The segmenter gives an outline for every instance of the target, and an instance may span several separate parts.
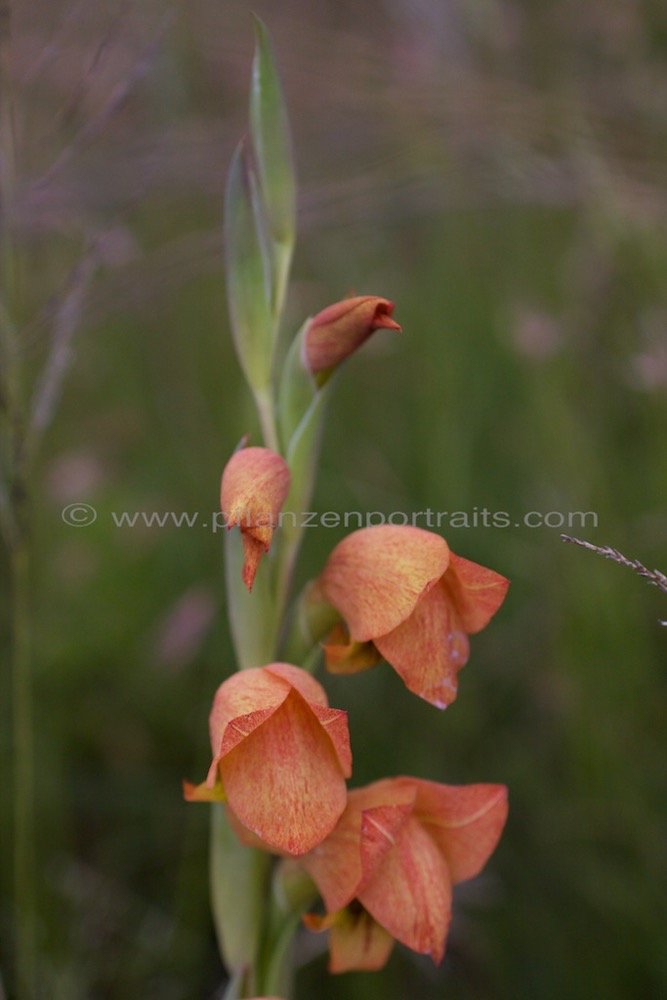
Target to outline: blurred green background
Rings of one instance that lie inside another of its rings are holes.
[[[215,949],[207,895],[208,808],[182,802],[180,779],[200,780],[209,764],[207,717],[214,689],[233,666],[225,616],[220,537],[201,525],[217,507],[221,468],[241,435],[256,426],[229,337],[221,261],[222,200],[226,165],[245,125],[255,9],[271,27],[290,109],[300,184],[300,234],[288,309],[288,326],[353,290],[391,297],[404,334],[378,333],[348,365],[330,411],[315,506],[319,511],[508,511],[511,526],[447,529],[451,548],[512,578],[508,599],[489,629],[474,639],[456,703],[444,714],[410,696],[386,666],[354,678],[324,678],[332,705],[349,710],[357,784],[400,772],[448,782],[500,781],[510,787],[510,817],[503,839],[482,877],[458,888],[447,954],[440,968],[397,947],[384,973],[328,977],[322,938],[303,935],[298,997],[576,1000],[666,997],[667,769],[665,765],[667,598],[619,565],[559,541],[559,528],[667,571],[667,405],[667,7],[626,1],[531,3],[527,0],[331,0],[140,2],[24,0],[14,6],[13,70],[19,143],[16,203],[22,365],[36,379],[48,354],[54,315],[85,260],[95,260],[60,405],[43,441],[33,479],[34,688],[36,703],[40,995],[57,1000],[174,1000],[218,997],[224,974]],[[10,780],[0,786],[2,881],[0,954],[6,989],[12,976]],[[202,512],[196,527],[115,527],[112,511]],[[343,530],[307,533],[299,577],[314,575]],[[10,683],[5,668],[0,695],[4,773],[10,769]],[[60,510],[81,501],[97,508],[94,525],[68,527]],[[520,520],[527,511],[563,513],[563,525],[528,528]],[[567,517],[578,510],[597,514],[583,526]],[[3,561],[3,630],[8,620]]]

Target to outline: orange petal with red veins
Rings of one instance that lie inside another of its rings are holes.
[[[265,710],[268,715],[282,703],[289,693],[291,685],[289,680],[265,668],[254,668],[234,673],[221,684],[216,693],[209,719],[209,726],[212,750],[214,759],[219,756],[226,728],[232,722],[250,714]]]
[[[410,616],[419,600],[444,574],[449,562],[449,549],[445,540],[436,534],[411,526],[378,525],[356,531],[344,538],[332,551],[320,578],[323,593],[346,621],[352,638],[360,643],[392,631]]]
[[[503,602],[510,584],[509,580],[494,571],[451,553],[450,564],[444,579],[464,631],[469,634],[475,634],[486,626]]]
[[[497,845],[506,821],[508,811],[507,790],[504,785],[482,784],[463,786],[450,786],[419,780],[417,784],[417,799],[415,807],[415,814],[428,830],[447,860],[453,884],[472,878],[480,872]]]
[[[316,884],[329,912],[340,911],[355,897],[364,877],[361,836],[362,824],[362,813],[381,813],[382,809],[397,807],[395,815],[384,814],[382,826],[393,833],[403,820],[402,807],[412,808],[417,791],[409,779],[386,779],[362,788],[349,791],[346,808],[333,831],[324,841],[300,860]],[[370,875],[375,859],[384,848],[383,844],[380,850],[372,854],[370,845],[365,858],[366,876]]]
[[[325,641],[321,645],[325,655],[325,664],[328,671],[335,674],[352,674],[366,670],[378,664],[383,659],[371,642],[361,643],[350,640],[348,631],[344,626],[339,624],[334,627]]]
[[[306,870],[316,884],[328,911],[332,913],[343,909],[354,897],[363,875],[360,848],[361,811],[348,804],[333,830],[325,840],[304,856],[300,860]]]
[[[226,728],[234,722],[234,731],[242,736],[248,734],[262,719],[254,713],[265,711],[267,717],[284,701],[293,686],[311,704],[328,707],[326,693],[321,685],[307,672],[291,664],[273,663],[265,667],[249,669],[230,675],[217,690],[209,720],[211,743],[214,758],[219,757]],[[227,737],[227,746],[232,749],[233,744],[231,732]],[[248,723],[241,722],[242,718],[253,715]]]
[[[236,816],[227,802],[225,810],[228,822],[241,843],[249,847],[279,856],[284,854],[276,848],[268,844],[259,837],[244,826]]]
[[[345,782],[333,743],[304,699],[293,689],[267,720],[220,760],[219,771],[229,804],[241,823],[270,845],[294,855],[303,854],[319,844],[333,829],[346,804]]]
[[[371,914],[391,935],[416,952],[430,954],[437,964],[442,959],[451,913],[451,882],[446,862],[429,833],[411,816],[398,832],[393,849],[387,852],[370,880],[358,895],[359,900]]]
[[[330,740],[337,758],[341,771],[346,778],[350,778],[352,773],[352,759],[347,718],[347,713],[344,711],[311,704],[310,708],[312,712],[319,721],[322,728]]]
[[[242,571],[242,579],[248,590],[251,591],[253,586],[258,567],[262,556],[269,551],[270,543],[266,544],[258,540],[251,534],[242,530],[242,541],[244,552],[244,563]]]
[[[387,853],[395,846],[399,833],[412,813],[414,800],[398,805],[382,805],[363,810],[362,815],[360,845],[363,876],[357,895],[374,875]]]
[[[396,777],[378,780],[366,786],[348,791],[348,807],[353,808],[360,812],[389,805],[397,806],[408,805],[412,806],[416,799],[418,779],[406,777]]]
[[[328,707],[328,701],[326,693],[321,684],[313,678],[311,674],[301,668],[288,663],[276,662],[261,668],[271,675],[285,680],[293,687],[310,703]]]
[[[450,597],[442,584],[438,584],[422,597],[408,619],[388,634],[376,637],[374,643],[382,655],[401,677],[409,690],[439,708],[446,708],[457,696],[457,674],[467,661],[469,654],[469,642],[452,607]]]

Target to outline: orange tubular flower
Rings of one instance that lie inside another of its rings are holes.
[[[468,636],[484,628],[501,605],[510,582],[497,573],[452,553],[443,537],[413,526],[378,525],[355,531],[340,542],[332,552],[318,581],[320,591],[345,620],[345,628],[337,627],[323,643],[330,672],[356,672],[383,658],[394,668],[412,692],[442,709],[457,697],[457,674],[469,657]]]
[[[342,300],[324,309],[311,320],[306,331],[303,349],[303,360],[306,367],[315,375],[331,370],[361,346],[376,329],[390,329],[400,331],[401,327],[392,318],[394,304],[386,299],[374,296],[357,296]]]
[[[228,462],[223,472],[221,486],[221,506],[228,530],[237,524],[241,529],[245,560],[242,577],[245,584],[251,590],[261,556],[269,551],[274,527],[289,490],[290,476],[288,465],[282,457],[269,449],[261,447],[249,447],[237,451]]]
[[[345,778],[351,775],[351,758],[346,712],[329,708],[324,690],[308,673],[290,664],[274,663],[265,667],[244,670],[229,677],[217,690],[210,718],[210,731],[213,759],[206,782],[196,787],[186,784],[185,795],[191,801],[227,801],[236,819],[271,848],[294,855],[302,854],[320,843],[332,830],[346,805]]]
[[[403,777],[383,780],[349,793],[347,806],[331,836],[300,860],[320,890],[328,912],[323,918],[310,914],[304,921],[311,930],[330,930],[330,972],[379,969],[385,964],[395,939],[417,952],[431,955],[436,964],[442,959],[451,915],[451,887],[480,873],[499,839],[507,816],[507,789],[501,785],[449,786],[412,778]]]

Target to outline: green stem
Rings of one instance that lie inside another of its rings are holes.
[[[257,963],[257,983],[259,995],[288,997],[292,994],[295,966],[293,947],[294,937],[300,926],[302,915],[315,904],[318,896],[317,888],[308,875],[292,861],[279,861],[274,868],[271,895],[267,910],[264,938]]]
[[[253,393],[259,417],[265,447],[266,447],[277,453],[280,453],[280,447],[276,422],[275,417],[275,411],[273,393],[271,387],[268,386],[262,389],[255,389]]]
[[[273,940],[266,967],[260,975],[259,989],[262,996],[287,996],[292,994],[294,973],[293,964],[292,946],[295,934],[301,923],[301,912],[290,915],[286,918],[277,937]]]
[[[291,478],[290,492],[285,503],[286,518],[279,534],[276,557],[277,563],[277,580],[276,599],[278,607],[278,618],[284,632],[286,624],[285,620],[294,572],[304,531],[303,516],[311,502],[321,442],[323,418],[333,379],[328,386],[317,393],[290,442],[287,457],[290,466]],[[291,511],[296,517],[292,523],[288,516]]]
[[[278,338],[278,333],[286,295],[293,251],[293,242],[288,243],[274,243],[274,252],[275,274],[272,313],[274,328],[274,343]]]

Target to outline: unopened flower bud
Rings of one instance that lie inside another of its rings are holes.
[[[251,591],[261,556],[269,551],[274,527],[289,490],[290,476],[288,465],[282,457],[269,449],[260,447],[249,447],[237,451],[228,462],[222,475],[221,492],[221,507],[228,529],[238,525],[241,531],[245,557],[242,580]]]
[[[307,369],[315,375],[330,371],[362,345],[376,329],[391,329],[400,331],[401,327],[392,318],[394,304],[386,299],[375,296],[357,296],[342,300],[324,309],[312,319],[306,331],[303,348],[303,361]]]

